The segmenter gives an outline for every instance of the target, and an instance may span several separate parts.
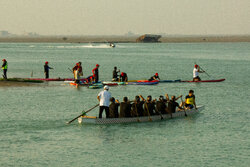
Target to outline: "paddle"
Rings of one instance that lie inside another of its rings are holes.
[[[200,65],[199,64],[199,67],[207,76],[211,78],[211,77],[205,70],[204,71]],[[197,62],[193,63],[196,64],[196,63]]]
[[[148,107],[147,103],[145,101],[145,106],[147,110],[148,114],[149,121],[153,122],[152,121],[152,119],[151,119]]]
[[[137,105],[136,107],[137,101],[135,104],[134,102],[135,108],[135,110],[137,118],[137,122],[140,122],[139,117],[138,119],[139,115],[137,111]]]
[[[184,104],[185,104],[183,101],[182,97],[181,96],[181,101],[182,101],[185,114],[186,118],[187,116],[187,114],[186,113]]]
[[[69,68],[68,67],[69,71],[71,71],[73,74],[73,71]]]
[[[83,113],[75,118],[68,122],[65,123],[69,124],[77,119],[82,116],[89,112],[98,106],[100,105],[98,104],[97,104],[88,110],[84,112],[83,110]]]
[[[203,68],[199,66],[202,71],[207,75],[209,76],[207,77],[211,77],[206,71],[202,69]]]

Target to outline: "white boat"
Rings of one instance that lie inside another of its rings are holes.
[[[78,118],[78,122],[79,124],[83,123],[90,124],[113,124],[126,123],[145,122],[157,121],[166,120],[171,118],[171,115],[169,114],[164,114],[160,115],[148,116],[139,117],[135,117],[117,118],[100,118],[93,116],[89,116],[85,115]],[[200,112],[201,111],[206,107],[204,106],[199,106],[196,111],[196,109],[185,110],[185,112],[184,111],[178,111],[172,114],[172,118],[183,117],[185,117],[185,113],[186,113],[187,118],[188,117]]]

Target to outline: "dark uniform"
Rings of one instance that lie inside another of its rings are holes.
[[[149,116],[148,113],[151,115],[155,115],[154,110],[155,112],[155,103],[151,101],[152,102],[145,102],[144,107],[144,116]]]
[[[115,81],[118,81],[118,72],[116,68],[113,70],[113,79],[111,80]]]
[[[165,101],[157,101],[156,104],[156,110],[158,113],[159,115],[159,111],[161,114],[166,114],[166,106],[167,108],[166,103]]]
[[[123,73],[123,75],[120,75],[120,81],[123,82],[127,82],[128,78],[126,73]]]
[[[50,67],[49,68],[48,64],[45,64],[44,67],[45,78],[48,79],[49,77],[49,69],[54,69]]]
[[[143,107],[144,101],[140,101],[136,103],[133,103],[132,106],[132,116],[135,117],[140,116],[144,116],[144,112]]]
[[[152,81],[156,79],[160,79],[159,78],[158,74],[157,76],[156,75],[152,76],[149,80],[148,78],[148,81]]]
[[[176,109],[176,107],[180,108],[178,103],[172,100],[171,99],[168,103],[168,107],[167,108],[168,112],[173,113],[175,113]]]
[[[109,106],[109,118],[118,118],[119,117],[118,108],[120,105],[119,103],[111,102],[111,104]]]
[[[119,117],[131,117],[131,104],[127,102],[121,102],[120,105],[120,113]]]

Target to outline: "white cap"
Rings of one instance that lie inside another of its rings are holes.
[[[106,84],[104,87],[104,90],[109,90],[109,88]]]

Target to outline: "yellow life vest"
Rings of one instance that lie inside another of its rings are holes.
[[[194,98],[192,97],[188,97],[190,98],[186,98],[186,104],[190,104],[193,105],[194,103]]]
[[[8,67],[8,63],[6,61],[6,65],[1,68],[3,69],[7,69]]]

